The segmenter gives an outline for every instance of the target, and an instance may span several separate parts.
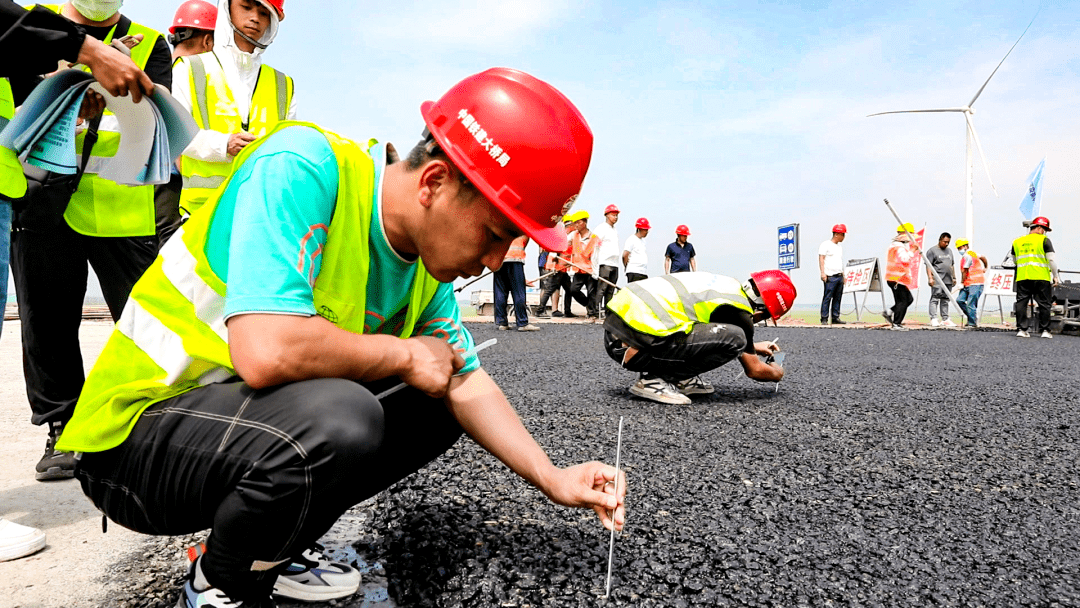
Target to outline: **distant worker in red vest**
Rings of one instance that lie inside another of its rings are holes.
[[[897,227],[897,234],[893,239],[888,252],[886,271],[886,281],[892,292],[894,299],[894,305],[882,312],[883,317],[891,324],[890,329],[905,331],[909,328],[902,326],[908,307],[915,301],[910,291],[915,285],[915,276],[912,271],[912,261],[919,256],[919,250],[909,235],[914,233],[914,228],[909,222]]]
[[[984,288],[985,274],[988,263],[987,259],[970,250],[970,241],[963,239],[957,239],[956,244],[957,251],[961,254],[961,277],[963,286],[957,297],[957,303],[964,312],[966,317],[963,327],[977,327],[977,307]]]
[[[517,331],[538,331],[539,327],[529,323],[526,301],[524,269],[525,255],[525,248],[529,241],[527,236],[522,235],[513,240],[504,258],[502,266],[493,273],[494,283],[494,314],[496,327],[500,330],[509,330],[507,307],[507,299],[508,295],[512,297],[514,305]]]

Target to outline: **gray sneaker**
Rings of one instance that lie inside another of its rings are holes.
[[[539,331],[540,327],[531,323],[524,326],[518,327],[516,331],[529,331],[527,332],[535,331]]]
[[[630,392],[637,396],[662,403],[677,405],[691,404],[690,398],[683,394],[672,384],[659,377],[649,378],[642,377],[629,388]]]
[[[675,384],[676,389],[684,395],[703,394],[710,394],[714,393],[714,386],[697,376],[679,382]]]

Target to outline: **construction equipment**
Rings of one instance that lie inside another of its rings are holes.
[[[1080,282],[1075,282],[1064,280],[1052,288],[1051,325],[1051,333],[1064,333],[1075,332],[1080,333]],[[1060,274],[1075,274],[1080,275],[1080,271],[1059,271]]]

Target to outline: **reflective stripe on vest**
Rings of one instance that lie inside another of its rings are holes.
[[[0,148],[0,195],[10,198],[17,198],[23,196],[26,190],[26,183],[21,164],[13,151],[7,148]],[[0,78],[0,131],[14,115],[14,107],[13,96],[9,81],[5,78]]]
[[[633,329],[648,335],[662,337],[680,332],[689,333],[695,323],[707,323],[713,311],[720,306],[730,305],[753,315],[753,310],[749,300],[738,281],[732,278],[702,273],[679,273],[646,279],[629,284],[615,295],[608,304],[608,310],[617,315]]]
[[[293,82],[291,78],[265,64],[261,66],[255,88],[252,94],[247,123],[242,120],[234,95],[228,83],[218,57],[211,52],[179,59],[189,67],[193,116],[200,128],[230,134],[247,131],[259,138],[264,136],[275,124],[286,120],[293,95]],[[201,206],[232,171],[233,162],[209,162],[184,156],[179,163],[183,181],[180,206],[191,213]]]
[[[525,248],[529,240],[527,236],[521,236],[514,239],[504,258],[504,262],[524,262],[526,255]]]
[[[979,258],[976,253],[969,250],[966,254],[972,256],[972,263],[968,270],[967,278],[963,283],[965,287],[973,285],[982,285],[985,281],[985,266]]]
[[[577,265],[576,271],[588,274],[593,272],[592,256],[599,240],[591,232],[585,244],[579,232],[575,232],[572,238],[572,254],[570,260]]]
[[[88,167],[63,216],[70,227],[77,232],[91,236],[120,237],[145,236],[155,234],[156,222],[152,186],[125,186],[99,177],[96,173],[106,165],[119,149],[120,134],[113,113],[107,110],[97,133],[99,138],[92,151]],[[144,69],[161,34],[157,31],[132,22],[127,34],[143,34],[144,40],[131,50],[131,59],[139,68]],[[85,131],[76,135],[76,155],[81,156]],[[60,15],[61,5],[42,5]],[[107,44],[111,42],[115,31],[115,25],[103,42]]]
[[[59,450],[92,452],[106,450],[123,443],[144,410],[150,405],[204,385],[226,379],[236,374],[229,355],[228,336],[224,321],[226,283],[215,274],[206,255],[207,237],[223,187],[169,239],[158,258],[134,287],[118,323],[93,369],[88,375],[74,413],[58,446]],[[308,123],[282,122],[271,133],[292,126],[316,128],[325,135],[333,149],[339,169],[338,196],[323,253],[322,267],[313,288],[315,310],[340,328],[363,334],[369,261],[369,237],[375,191],[373,162],[360,146]],[[409,337],[440,285],[419,261],[400,337]],[[246,147],[237,158],[241,164],[266,138]]]
[[[1015,253],[1017,267],[1016,274],[1016,280],[1038,280],[1051,281],[1051,274],[1049,264],[1043,244],[1046,238],[1045,234],[1032,233],[1014,240],[1013,247]]]

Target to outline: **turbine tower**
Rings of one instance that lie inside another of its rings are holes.
[[[970,241],[974,240],[973,231],[974,227],[972,186],[974,157],[972,147],[973,141],[978,151],[994,194],[998,196],[996,189],[992,181],[986,159],[973,122],[973,117],[975,110],[972,106],[983,92],[989,82],[1026,33],[1034,20],[1034,16],[1032,21],[1002,59],[971,100],[964,107],[880,112],[867,117],[889,114],[937,112],[956,112],[963,113],[966,124],[966,146],[965,179],[966,200],[965,213],[965,238]]]

